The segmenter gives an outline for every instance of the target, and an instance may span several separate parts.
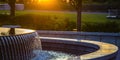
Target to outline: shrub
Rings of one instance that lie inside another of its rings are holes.
[[[20,25],[25,28],[28,28],[40,30],[52,30],[67,31],[71,31],[75,26],[74,27],[75,24],[76,23],[69,20],[71,19],[67,18],[63,18],[55,16],[44,15],[34,14],[24,14],[26,15],[16,16],[15,19],[15,23]]]
[[[97,23],[89,22],[85,22],[82,27],[82,31],[93,32],[119,32],[120,31],[119,24],[117,22],[113,21],[107,21],[104,23]]]
[[[71,18],[66,17],[62,17],[47,15],[31,14],[25,14],[23,15],[15,16],[15,20],[11,21],[9,16],[7,15],[0,15],[0,25],[13,24],[20,25],[24,28],[32,29],[41,30],[50,30],[65,31],[74,31],[72,30],[76,28],[76,23],[75,21],[70,19]],[[87,32],[118,32],[120,31],[120,27],[119,25],[120,23],[113,21],[105,21],[107,22],[102,23],[104,22],[99,23],[93,22],[82,22],[82,31]]]

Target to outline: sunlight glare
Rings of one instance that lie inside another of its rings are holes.
[[[38,0],[40,4],[47,4],[45,5],[50,4],[54,4],[55,0]]]
[[[38,0],[39,5],[43,7],[44,8],[55,8],[55,7],[57,4],[57,0]]]

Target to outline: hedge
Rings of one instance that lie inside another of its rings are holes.
[[[1,27],[3,25],[13,24],[12,25],[16,24],[14,25],[21,25],[23,29],[24,28],[32,29],[41,30],[48,30],[63,31],[73,31],[73,29],[76,29],[76,22],[69,19],[70,18],[64,17],[66,18],[61,18],[56,16],[42,15],[30,14],[27,14],[23,15],[15,16],[15,20],[8,20],[11,18],[7,15],[0,15],[0,23]],[[89,32],[119,32],[120,30],[120,24],[118,22],[114,21],[107,21],[103,23],[89,22],[82,22],[82,31]]]

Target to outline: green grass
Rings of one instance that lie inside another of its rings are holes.
[[[16,14],[17,15],[32,14],[36,14],[48,16],[52,16],[60,18],[69,18],[71,20],[76,21],[77,17],[76,18],[77,15],[73,13],[69,13],[59,12],[34,12],[36,11],[32,12],[22,11],[17,11]],[[113,20],[118,21],[120,22],[120,19],[108,19],[106,18],[107,14],[86,14],[88,13],[84,14],[86,13],[82,14],[82,22],[92,22],[103,23],[104,22]]]
[[[74,29],[76,29],[76,23],[77,17],[75,16],[78,16],[74,13],[62,12],[50,12],[34,11],[16,11],[16,16],[14,21],[9,20],[10,17],[8,16],[3,16],[1,14],[0,18],[0,25],[11,24],[16,24],[20,25],[25,28],[35,29],[40,30],[53,30],[66,31],[70,31]],[[82,31],[99,32],[119,32],[120,30],[120,19],[108,19],[106,18],[107,14],[91,14],[85,13],[83,14],[82,15]],[[3,13],[9,13],[9,11],[0,11],[0,14]]]
[[[27,14],[35,14],[40,15],[49,16],[58,17],[60,19],[64,18],[68,18],[73,21],[77,21],[75,20],[77,19],[76,14],[72,13],[56,12],[42,12],[38,11],[40,12],[36,11],[31,12],[29,11],[16,11],[16,16]],[[86,13],[82,14],[82,22],[96,22],[100,23],[108,21],[115,20],[120,22],[120,19],[108,19],[106,18],[107,14],[84,14]],[[0,13],[4,13],[3,12],[7,13],[9,11],[0,11]]]
[[[106,14],[83,14],[82,17],[82,21],[85,22],[103,22],[107,21],[106,16]]]
[[[9,11],[7,10],[0,10],[0,14],[5,13],[9,13]]]
[[[31,14],[35,14],[39,15],[50,16],[61,18],[68,18],[72,20],[76,20],[76,14],[67,13],[57,12],[32,12],[22,11],[18,11],[17,10],[16,15],[18,15]]]

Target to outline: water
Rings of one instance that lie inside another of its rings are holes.
[[[42,46],[41,48],[42,44],[41,46],[41,41],[38,34],[36,32],[36,38],[34,40],[33,49],[34,47],[33,54],[35,54],[35,57],[30,60],[66,60],[71,57],[73,57],[73,55],[68,54],[60,52],[50,51],[42,50]]]
[[[36,50],[42,50],[42,48],[41,41],[39,37],[40,37],[36,31],[35,36],[35,38],[33,44],[33,49]]]
[[[6,29],[1,29],[4,31],[1,31],[6,33],[2,33],[1,32],[0,39],[0,47],[1,45],[0,50],[0,56],[1,56],[0,60],[29,60],[34,57],[33,51],[36,50],[41,50],[42,49],[41,44],[41,43],[40,39],[36,38],[39,37],[37,33],[35,32],[30,32],[26,33],[20,32],[22,34],[14,35],[8,35],[7,32],[9,29],[6,30],[6,32],[4,30]],[[22,31],[24,31],[23,29]],[[18,30],[17,32],[19,32]]]
[[[1,56],[0,60],[66,60],[70,57],[72,57],[72,55],[67,54],[59,52],[47,51],[42,51],[42,46],[41,48],[42,44],[41,46],[41,40],[39,39],[39,35],[35,32],[30,32],[27,30],[21,30],[17,31],[16,29],[16,34],[14,35],[9,35],[7,31],[10,29],[2,29],[1,27],[0,38],[0,47],[1,45],[0,50],[0,56]],[[18,33],[20,34],[17,34]]]
[[[71,57],[74,57],[74,55],[72,55],[60,52],[48,51],[36,50],[32,51],[37,55],[31,60],[67,60]]]

